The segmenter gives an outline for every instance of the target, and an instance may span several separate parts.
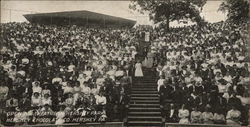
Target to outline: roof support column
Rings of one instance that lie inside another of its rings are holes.
[[[86,25],[87,23],[86,27],[88,27],[88,16],[86,18],[87,20],[87,22]]]
[[[70,16],[69,17],[69,25],[71,25]]]
[[[106,27],[105,24],[106,25],[105,21],[105,17],[103,17],[104,22],[104,28],[106,28]]]
[[[52,16],[50,16],[50,25],[52,25]]]

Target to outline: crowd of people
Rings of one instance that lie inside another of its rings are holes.
[[[64,120],[69,119],[79,118],[79,113],[81,117],[87,117],[96,118],[94,122],[98,121],[99,117],[104,121],[122,120],[124,116],[123,110],[128,102],[128,96],[131,83],[131,69],[135,58],[136,50],[136,44],[133,40],[133,35],[137,32],[132,29],[98,29],[73,26],[52,26],[26,23],[11,23],[1,24],[1,35],[3,40],[0,58],[0,83],[0,91],[1,107],[7,107],[1,110],[2,121],[12,121],[5,124],[23,124],[28,123],[32,124],[45,122],[37,118],[52,118],[46,122],[50,123],[63,124],[73,120]],[[49,114],[41,116],[40,112],[50,112]]]
[[[218,23],[209,23],[201,27],[195,25],[182,28],[176,28],[167,33],[160,32],[151,47],[152,50],[156,51],[157,56],[156,61],[158,61],[157,70],[159,78],[157,83],[160,96],[161,104],[163,105],[164,115],[167,122],[192,123],[200,123],[211,124],[209,123],[236,125],[248,125],[249,101],[249,92],[248,86],[250,82],[249,59],[247,48],[247,43],[249,23],[245,23],[238,25],[232,24],[228,22],[220,22]]]
[[[247,27],[248,23],[237,25],[226,22],[221,22],[217,23],[209,23],[201,27],[196,25],[179,28],[174,28],[167,32],[162,29],[149,29],[151,45],[144,53],[137,38],[145,30],[138,28],[123,29],[95,28],[89,28],[74,26],[60,26],[44,25],[25,23],[9,23],[1,24],[1,36],[3,44],[0,57],[0,107],[7,107],[1,109],[1,120],[5,125],[22,124],[52,123],[59,124],[77,122],[94,122],[113,121],[118,118],[120,122],[125,116],[126,106],[129,101],[130,88],[132,84],[131,76],[143,76],[142,71],[137,69],[143,66],[150,68],[155,68],[160,79],[157,81],[161,104],[163,107],[162,115],[166,118],[166,122],[218,124],[248,125],[248,99],[245,98],[249,95],[247,86],[250,81],[249,62],[247,55]],[[150,57],[139,59],[136,56],[140,54]],[[76,118],[90,118],[80,120]]]

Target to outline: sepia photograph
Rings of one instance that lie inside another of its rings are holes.
[[[249,127],[250,115],[250,0],[245,0],[0,0],[0,86],[0,127]]]

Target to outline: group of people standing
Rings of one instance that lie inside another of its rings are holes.
[[[142,68],[145,68],[152,69],[155,65],[154,53],[152,52],[148,52],[146,56],[143,61],[137,60],[136,64],[135,65],[135,71],[134,76],[137,77],[142,77],[144,76]]]

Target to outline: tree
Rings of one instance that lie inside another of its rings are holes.
[[[150,19],[154,21],[154,23],[159,23],[166,24],[166,28],[169,29],[169,22],[176,20],[186,20],[191,19],[189,20],[194,21],[198,24],[200,24],[204,21],[203,20],[200,15],[200,11],[201,11],[206,2],[206,0],[132,0],[132,3],[130,4],[130,8],[134,10],[136,10],[143,14],[144,12],[148,12],[149,14]]]
[[[248,0],[224,0],[220,6],[219,10],[223,12],[227,12],[227,14],[228,20],[236,23],[240,23],[241,21],[245,21],[249,20],[249,6],[250,4]]]

